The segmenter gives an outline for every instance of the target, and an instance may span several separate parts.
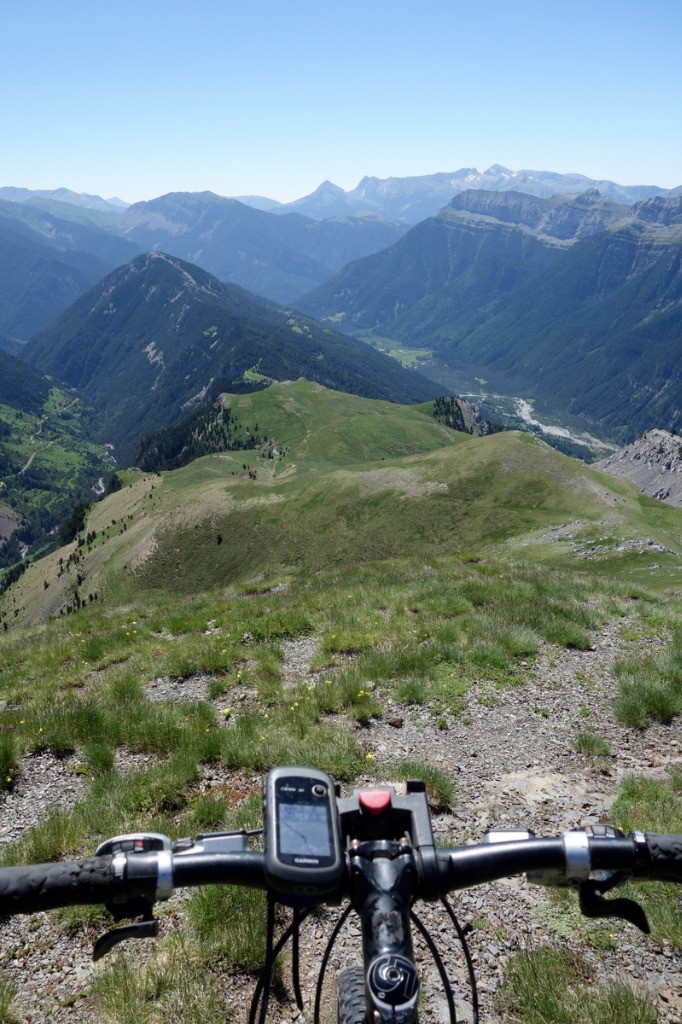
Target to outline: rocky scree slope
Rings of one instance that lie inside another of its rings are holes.
[[[678,507],[682,507],[682,438],[665,430],[653,429],[641,435],[629,444],[594,464],[594,468],[628,479],[644,494],[667,502]]]

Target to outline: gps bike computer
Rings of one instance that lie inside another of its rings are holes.
[[[268,884],[275,892],[300,897],[309,897],[332,892],[339,885],[343,870],[343,857],[339,835],[337,808],[333,784],[326,774],[315,769],[304,767],[281,767],[270,771],[264,782],[264,821],[265,877]]]

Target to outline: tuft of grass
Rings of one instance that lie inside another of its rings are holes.
[[[18,752],[18,746],[13,732],[6,726],[0,729],[0,790],[8,790],[12,788],[15,782],[17,768]]]
[[[16,985],[9,979],[4,974],[0,974],[0,1024],[21,1024],[24,1017],[18,1006],[17,1000],[18,992]]]
[[[26,835],[16,844],[5,849],[2,854],[1,862],[4,867],[24,863],[45,863],[58,860],[77,850],[82,837],[77,818],[73,813],[51,811],[34,830]]]
[[[262,967],[266,945],[267,900],[265,892],[220,885],[200,888],[193,892],[188,905],[188,914],[192,932],[204,956],[212,958],[219,957],[223,967],[255,972]]]
[[[605,984],[594,984],[586,962],[579,953],[567,949],[545,946],[531,952],[521,951],[510,960],[505,982],[498,997],[500,1006],[512,1014],[514,1020],[526,1024],[572,1024],[585,1016],[602,1024],[656,1024],[657,1014],[650,1002],[632,991],[625,983],[612,981]]]
[[[228,810],[226,801],[222,798],[209,795],[201,795],[192,806],[188,816],[188,824],[193,834],[212,831],[220,831],[225,829]]]
[[[682,696],[661,679],[630,670],[625,673],[621,672],[618,687],[618,693],[614,700],[614,712],[617,719],[621,724],[631,727],[644,728],[650,720],[668,724],[682,711]]]
[[[201,1022],[205,1024],[223,1024],[226,1016],[226,1004],[210,972],[196,950],[180,938],[174,937],[153,948],[149,961],[142,964],[134,964],[122,955],[117,956],[109,966],[93,980],[92,989],[98,1000],[99,1019],[105,1024],[125,1024],[132,1019],[141,1024],[164,1024],[167,1020]]]
[[[453,806],[455,795],[455,785],[449,776],[441,770],[423,762],[405,760],[386,766],[381,773],[385,778],[405,780],[418,779],[425,782],[428,801],[432,810],[439,811],[448,809]]]
[[[576,892],[572,889],[556,887],[546,890],[546,900],[536,908],[535,914],[542,923],[549,926],[558,938],[574,943],[579,942],[593,948],[603,950],[614,950],[616,946],[612,926],[585,917],[580,910]]]
[[[594,733],[585,731],[579,734],[576,739],[574,745],[576,751],[592,757],[607,757],[611,755],[611,749],[609,745],[605,740]]]
[[[83,754],[93,776],[97,777],[108,774],[114,770],[115,758],[115,749],[107,744],[96,740],[85,745],[83,749]]]
[[[667,781],[637,777],[628,779],[621,785],[618,796],[611,809],[611,814],[615,823],[625,831],[638,830],[653,833],[682,834],[682,773],[673,772]],[[682,949],[682,895],[677,884],[632,882],[621,888],[621,892],[642,903],[650,923],[654,937],[658,940],[666,939],[678,949]]]
[[[592,646],[592,642],[588,633],[573,622],[560,621],[549,624],[545,631],[545,638],[550,642],[555,643],[568,648],[584,651],[590,650]]]
[[[432,693],[432,688],[428,680],[418,677],[409,677],[403,680],[399,680],[393,688],[393,694],[396,701],[401,704],[414,705],[420,706],[426,703],[431,699]]]
[[[617,719],[623,724],[633,727],[644,727],[650,719],[668,724],[682,711],[682,631],[679,627],[674,630],[671,643],[666,649],[653,655],[641,658],[630,658],[617,663],[614,670],[618,680],[618,693],[614,702],[614,709]]]

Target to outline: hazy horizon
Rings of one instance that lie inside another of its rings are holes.
[[[198,0],[190,7],[179,0],[120,0],[114,5],[92,4],[91,0],[33,0],[28,6],[9,0],[1,9],[0,76],[8,101],[0,113],[3,148],[0,183],[33,189],[68,189],[132,202],[175,191],[212,191],[222,196],[259,195],[285,203],[312,193],[325,179],[349,191],[365,176],[380,178],[419,176],[471,166],[483,171],[492,165],[569,173],[631,185],[673,188],[682,184],[682,139],[678,98],[682,90],[682,6],[663,0],[624,0],[595,6],[582,0],[567,6],[531,0],[480,0],[474,7],[455,0],[371,0],[293,0]]]

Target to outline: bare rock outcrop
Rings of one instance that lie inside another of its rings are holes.
[[[594,463],[594,467],[614,475],[627,478],[643,493],[682,508],[682,438],[664,430],[653,429],[638,437],[635,441],[606,458]]]

